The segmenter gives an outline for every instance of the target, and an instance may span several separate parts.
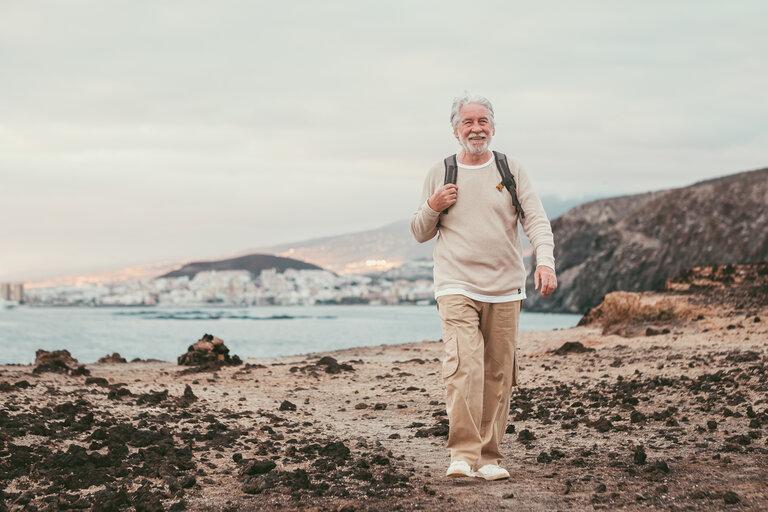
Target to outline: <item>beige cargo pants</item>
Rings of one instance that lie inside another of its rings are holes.
[[[446,387],[446,405],[449,422],[448,445],[451,461],[464,460],[476,469],[486,464],[499,464],[501,458],[500,445],[506,429],[511,390],[518,382],[518,364],[516,356],[516,349],[521,300],[501,303],[489,303],[477,301],[462,295],[447,295],[437,298],[438,310],[441,318],[444,346],[442,374]]]

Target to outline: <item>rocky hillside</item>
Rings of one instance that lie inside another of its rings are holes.
[[[553,296],[543,300],[538,293],[530,293],[525,306],[528,310],[581,313],[598,304],[607,292],[619,290],[632,291],[655,290],[663,288],[666,281],[697,265],[745,263],[768,261],[768,168],[703,181],[686,187],[593,201],[572,209],[552,222],[559,287]],[[533,290],[532,274],[528,281],[528,290]]]
[[[258,275],[262,270],[276,268],[279,273],[291,268],[299,270],[310,269],[322,269],[313,264],[291,258],[287,258],[264,254],[252,254],[244,256],[214,261],[199,261],[189,263],[178,269],[158,277],[178,277],[187,276],[192,278],[199,272],[215,270],[219,271],[232,270],[246,270],[250,272],[254,275]]]

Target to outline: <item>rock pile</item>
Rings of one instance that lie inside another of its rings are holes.
[[[98,359],[97,363],[105,363],[109,364],[114,363],[127,363],[127,360],[118,353],[116,351],[110,355],[106,355]]]
[[[38,349],[35,354],[35,359],[33,373],[38,374],[46,372],[62,373],[74,376],[81,375],[89,375],[90,371],[86,369],[84,365],[79,365],[77,359],[73,358],[68,350],[61,350],[47,351],[42,349]]]
[[[223,340],[210,334],[204,334],[197,342],[189,346],[186,352],[178,357],[178,365],[191,366],[197,367],[193,371],[198,371],[215,370],[222,366],[243,364],[241,358],[236,355],[230,356],[228,347],[224,344]]]

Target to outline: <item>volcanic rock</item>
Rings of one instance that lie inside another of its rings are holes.
[[[654,480],[659,480],[665,477],[670,473],[670,469],[666,461],[660,460],[655,461],[645,468],[645,472],[649,479]]]
[[[93,511],[109,511],[118,510],[129,507],[131,504],[126,488],[122,486],[116,489],[113,487],[108,485],[105,489],[96,492],[93,498]]]
[[[256,460],[249,464],[245,472],[246,474],[251,475],[258,475],[265,474],[271,471],[276,467],[276,463],[270,460]]]
[[[328,457],[339,460],[345,460],[349,458],[351,453],[349,449],[343,442],[339,441],[335,441],[327,444],[318,451],[319,454]]]
[[[558,355],[567,355],[573,353],[579,353],[594,352],[596,349],[585,347],[580,341],[570,341],[566,342],[557,349],[552,351],[553,354]]]
[[[323,356],[316,364],[319,366],[325,366],[325,372],[331,374],[338,374],[344,371],[354,371],[354,368],[350,365],[346,363],[339,363],[335,358],[328,356]]]
[[[119,385],[111,385],[110,390],[108,394],[108,399],[118,399],[124,396],[128,396],[132,395],[131,391],[127,388],[123,387],[124,386],[117,384]]]
[[[115,352],[110,355],[106,355],[98,359],[97,363],[110,363],[108,364],[117,363],[127,363],[126,359],[120,356],[120,353]]]
[[[68,350],[61,350],[47,351],[42,349],[38,349],[35,354],[35,359],[33,373],[37,374],[47,372],[70,374],[78,368],[78,363],[77,359],[73,358]]]
[[[613,424],[609,419],[605,417],[601,417],[596,421],[592,424],[597,431],[603,433],[608,432],[613,429]]]
[[[187,384],[184,389],[183,396],[184,399],[189,401],[193,401],[197,400],[197,396],[194,393],[189,385]]]
[[[647,455],[642,445],[637,445],[634,450],[633,459],[635,464],[641,465],[645,464],[647,459]]]
[[[157,405],[168,399],[169,393],[167,389],[160,391],[154,391],[152,390],[147,393],[139,394],[137,400],[137,404],[142,405],[144,404],[149,405]]]
[[[109,386],[109,383],[107,379],[102,377],[88,377],[85,381],[86,386],[87,385],[91,385],[92,384],[105,387]]]
[[[549,452],[543,451],[539,454],[537,458],[537,462],[542,463],[549,463],[555,460],[561,459],[566,455],[561,451],[557,449],[553,449]]]
[[[87,376],[91,373],[89,369],[88,369],[83,365],[78,365],[76,368],[70,371],[70,375],[73,376]]]
[[[198,397],[194,393],[190,385],[187,384],[182,395],[178,400],[179,406],[186,408],[194,402],[198,400]]]
[[[536,437],[534,433],[527,429],[522,429],[518,434],[518,440],[523,443],[529,443],[534,440],[536,439]]]
[[[434,437],[447,437],[449,433],[449,424],[448,419],[443,418],[434,426],[429,428],[417,430],[415,437],[419,438]],[[415,424],[419,422],[414,422]]]
[[[202,338],[188,347],[187,352],[178,357],[178,364],[180,365],[197,367],[197,371],[217,370],[220,366],[243,364],[238,355],[229,356],[229,349],[221,339],[209,334],[204,334]]]

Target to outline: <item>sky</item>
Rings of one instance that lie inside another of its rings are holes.
[[[0,281],[24,280],[145,263],[205,258],[237,253],[245,249],[377,227],[410,216],[417,206],[428,167],[458,149],[448,120],[452,99],[467,90],[487,96],[494,103],[497,133],[491,146],[523,162],[539,194],[567,198],[618,195],[686,185],[703,179],[768,166],[768,65],[767,3],[763,1],[715,2],[575,2],[327,1],[323,2],[193,1],[0,1]]]

